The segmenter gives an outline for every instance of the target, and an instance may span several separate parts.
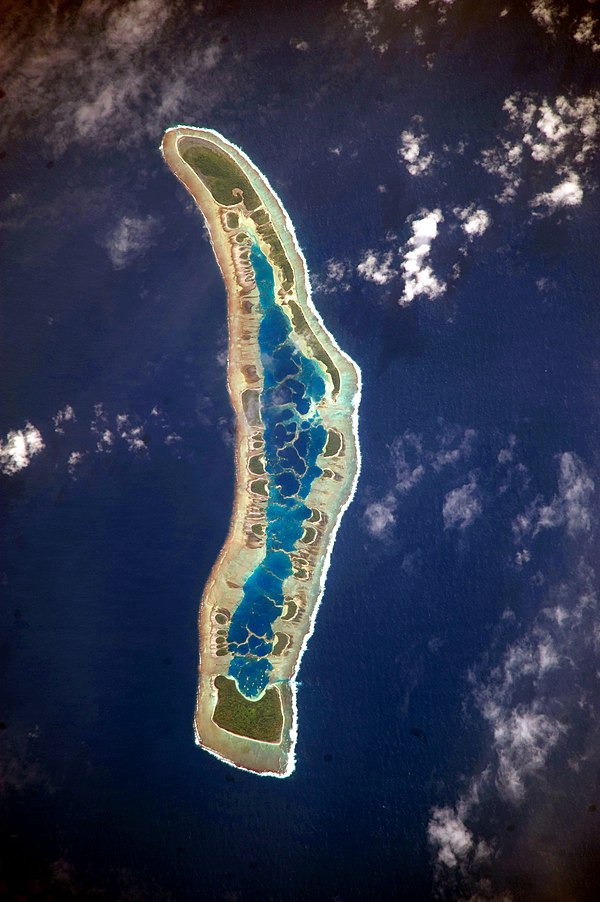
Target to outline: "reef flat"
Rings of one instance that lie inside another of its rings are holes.
[[[211,129],[178,126],[165,132],[161,149],[166,162],[193,197],[203,215],[227,291],[229,342],[226,380],[236,419],[234,505],[228,535],[204,589],[199,612],[200,666],[194,726],[198,744],[234,766],[266,775],[285,776],[294,770],[297,729],[296,678],[302,653],[312,632],[337,528],[354,492],[360,466],[357,425],[361,373],[325,327],[311,301],[307,267],[288,216],[271,185],[240,149]]]

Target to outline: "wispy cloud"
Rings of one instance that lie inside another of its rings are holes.
[[[64,434],[64,423],[73,422],[76,420],[75,412],[73,408],[70,404],[66,404],[63,408],[59,410],[53,418],[55,433]]]
[[[196,115],[219,95],[227,79],[225,73],[209,85],[205,81],[201,99],[197,90],[198,80],[215,66],[221,53],[220,45],[203,36],[200,28],[198,38],[184,48],[176,41],[178,14],[183,6],[180,0],[130,0],[124,3],[87,1],[65,15],[53,4],[32,8],[29,15],[21,4],[13,4],[5,16],[0,42],[1,76],[5,93],[0,140],[8,144],[10,134],[21,134],[25,120],[31,125],[40,121],[40,137],[50,143],[56,156],[72,143],[94,142],[96,147],[132,145],[148,135],[157,140],[166,126],[187,105],[188,112]],[[201,16],[199,4],[194,15]]]
[[[13,475],[29,466],[33,457],[40,453],[46,447],[39,430],[28,421],[22,429],[9,431],[4,441],[0,441],[0,471],[6,475]]]
[[[115,269],[123,269],[136,259],[144,255],[156,242],[160,228],[159,220],[151,215],[144,217],[123,216],[116,226],[105,239],[104,244]]]
[[[474,474],[470,474],[469,482],[452,490],[445,496],[442,513],[445,529],[457,528],[463,530],[472,525],[481,515],[483,511],[482,496]]]
[[[561,822],[557,802],[573,792],[573,774],[588,766],[595,775],[598,763],[596,719],[598,714],[594,695],[597,684],[597,656],[600,649],[600,634],[594,570],[581,558],[568,579],[550,588],[533,623],[505,645],[497,664],[490,667],[488,658],[497,654],[494,648],[470,674],[471,700],[487,728],[489,745],[480,770],[471,777],[453,805],[446,803],[432,808],[428,831],[430,844],[437,864],[436,875],[439,891],[447,891],[448,898],[511,899],[500,881],[510,871],[512,854],[497,826],[502,816],[517,824],[521,838],[520,853],[525,856],[539,841],[540,824],[551,813],[555,825]],[[535,887],[548,884],[544,868],[528,870],[528,894],[537,898]],[[556,840],[544,846],[549,857],[557,856],[566,842],[559,826]],[[500,631],[514,630],[515,616],[502,618]],[[536,798],[536,804],[527,804],[530,797]]]
[[[348,260],[330,258],[325,265],[324,272],[320,273],[311,273],[310,278],[314,291],[323,294],[330,294],[338,292],[346,292],[350,290],[349,280],[352,275],[352,268]]]
[[[580,533],[590,532],[592,525],[592,514],[591,501],[595,485],[583,461],[571,452],[564,452],[558,456],[559,467],[558,490],[550,502],[546,502],[541,496],[537,496],[524,511],[520,512],[513,521],[513,534],[518,542],[527,537],[536,537],[542,530],[554,528],[565,525],[570,536],[575,537]]]
[[[396,437],[389,447],[389,455],[392,478],[388,491],[382,498],[371,501],[366,505],[364,513],[364,524],[369,534],[375,538],[387,539],[393,532],[396,520],[395,514],[403,498],[418,487],[428,473],[440,474],[446,468],[455,469],[462,463],[470,458],[477,435],[474,429],[465,429],[440,421],[434,439],[435,447],[427,446],[422,435],[407,430],[403,435]],[[473,522],[476,518],[475,502],[479,500],[479,490],[474,486],[471,499],[463,498],[463,520],[467,520],[466,504],[471,500]],[[444,517],[451,519],[453,510],[458,514],[458,497],[455,502],[450,498],[448,510]],[[459,526],[460,518],[453,525]]]
[[[533,0],[530,7],[531,14],[534,19],[544,30],[550,34],[555,34],[559,21],[568,14],[568,7],[563,3],[558,3],[553,0]]]
[[[587,46],[595,53],[600,52],[600,32],[599,23],[590,12],[581,17],[576,26],[573,35],[574,40],[581,45]]]

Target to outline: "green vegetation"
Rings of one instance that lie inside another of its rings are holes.
[[[264,742],[278,743],[280,739],[283,727],[283,717],[279,693],[275,687],[267,689],[262,697],[257,701],[252,701],[246,698],[239,692],[235,680],[220,674],[215,680],[215,686],[218,691],[218,700],[213,716],[214,722],[223,729],[235,734]]]
[[[184,161],[190,165],[206,184],[217,203],[227,206],[237,204],[241,199],[237,191],[241,190],[246,208],[250,211],[255,210],[261,202],[250,182],[236,162],[229,156],[215,147],[198,143],[196,139],[190,138],[179,142],[180,154]]]
[[[250,428],[255,428],[260,425],[259,402],[260,392],[254,389],[247,389],[242,392],[241,398],[243,410]]]
[[[298,334],[302,335],[315,359],[320,362],[329,373],[333,386],[332,394],[334,399],[338,396],[341,384],[339,372],[330,357],[326,352],[310,328],[302,310],[297,301],[290,299],[289,306],[294,328]]]
[[[265,469],[263,461],[262,455],[257,455],[250,457],[248,463],[248,467],[251,473],[254,475],[260,476],[265,474]]]
[[[342,446],[342,435],[336,429],[330,429],[328,432],[328,438],[323,453],[324,457],[330,457],[338,454]]]
[[[265,478],[258,478],[250,481],[250,488],[252,492],[263,497],[268,498],[268,480]]]
[[[275,632],[275,640],[272,652],[273,655],[278,656],[282,654],[286,649],[290,643],[291,639],[289,635],[285,633],[281,632]]]

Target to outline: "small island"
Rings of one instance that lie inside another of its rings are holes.
[[[311,300],[307,266],[285,208],[266,179],[240,149],[211,129],[177,126],[166,131],[161,148],[165,161],[192,196],[203,215],[227,291],[229,343],[226,381],[236,418],[234,503],[228,536],[205,586],[199,612],[200,665],[194,726],[198,744],[226,762],[254,773],[284,777],[294,771],[297,728],[296,675],[320,605],[331,552],[340,520],[352,498],[359,474],[358,409],[360,398],[360,370],[329,334]]]

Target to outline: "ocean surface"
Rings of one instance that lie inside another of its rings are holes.
[[[19,109],[0,161],[7,193],[1,209],[3,290],[1,438],[31,422],[46,446],[20,471],[1,477],[0,895],[7,899],[208,900],[411,900],[470,898],[480,883],[456,889],[457,867],[441,865],[427,836],[433,808],[456,806],[476,775],[493,774],[464,819],[494,850],[493,880],[517,902],[599,899],[597,810],[600,805],[595,632],[600,354],[598,157],[562,157],[579,172],[582,203],[537,216],[531,200],[565,177],[527,157],[516,202],[497,203],[501,180],[475,161],[507,135],[506,97],[588,97],[598,90],[597,55],[571,37],[579,12],[573,3],[552,37],[523,5],[456,2],[439,22],[442,4],[420,4],[406,14],[353,2],[323,11],[318,3],[235,5],[209,3],[158,30],[147,48],[124,51],[104,18],[92,25],[76,5],[54,27],[75,63],[50,62],[39,82],[32,61],[54,53],[47,19],[7,20],[25,61],[14,67],[37,92],[37,110],[7,74],[5,110]],[[197,613],[203,586],[226,536],[233,498],[233,420],[225,383],[226,301],[223,283],[200,219],[157,152],[163,129],[179,121],[215,128],[244,149],[273,185],[289,212],[315,282],[314,301],[327,327],[362,370],[361,480],[337,535],[323,602],[299,672],[297,769],[284,781],[232,769],[195,746],[192,723],[197,681]],[[556,725],[556,745],[544,750],[543,767],[522,768],[523,798],[503,790],[499,741],[479,702],[500,685],[494,699],[517,715],[537,710]],[[403,285],[399,251],[411,237],[411,218],[438,207],[444,216],[430,262],[448,290],[399,306]],[[556,662],[525,685],[513,671],[514,696],[502,674],[507,649],[530,648],[550,631],[548,611],[568,611],[568,631],[552,633]],[[397,146],[418,115],[437,162],[426,177],[408,175]],[[452,211],[473,203],[490,211],[490,227],[461,253],[460,221]],[[395,280],[364,280],[356,268],[368,250],[390,256]],[[587,598],[581,640],[575,624],[576,596]],[[457,514],[448,499],[457,490],[473,505]],[[387,526],[373,530],[372,504],[387,512]],[[106,103],[92,108],[89,78]],[[344,278],[327,282],[331,260]],[[75,417],[55,421],[70,404]],[[530,526],[514,524],[529,510]]]

